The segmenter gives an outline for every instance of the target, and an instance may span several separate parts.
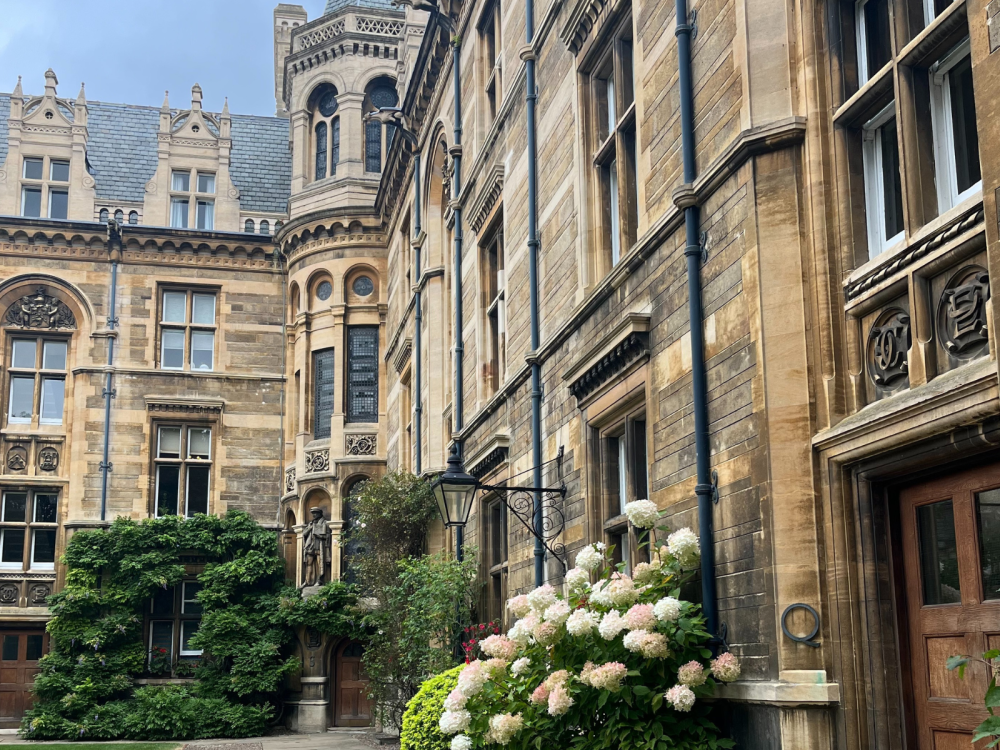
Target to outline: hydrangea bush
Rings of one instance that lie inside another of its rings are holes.
[[[600,543],[582,548],[566,577],[565,596],[548,584],[507,601],[508,612],[517,620],[505,635],[493,634],[480,643],[484,658],[469,662],[459,674],[457,686],[446,699],[438,728],[451,738],[451,750],[497,747],[655,750],[732,748],[732,741],[722,738],[709,716],[709,705],[700,699],[711,696],[716,681],[729,682],[738,678],[740,669],[737,657],[727,652],[713,659],[699,606],[679,599],[681,585],[699,561],[697,536],[688,528],[673,532],[662,546],[655,544],[652,530],[660,519],[654,503],[638,500],[625,507],[631,522],[642,531],[642,544],[650,551],[649,562],[638,563],[630,578],[622,564],[611,564],[611,549]]]

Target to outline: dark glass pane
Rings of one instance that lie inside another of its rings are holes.
[[[631,471],[634,483],[634,494],[637,499],[648,499],[646,445],[646,420],[637,420],[632,423],[632,442]]]
[[[889,7],[888,0],[868,0],[864,6],[865,34],[865,44],[867,56],[868,76],[872,77],[888,62],[891,56],[889,21]]]
[[[200,626],[200,621],[184,621],[181,625],[181,645],[180,649],[182,652],[195,650],[190,645],[190,640],[197,632]]]
[[[69,172],[70,166],[69,162],[63,161],[52,161],[50,164],[51,181],[68,182],[69,180]]]
[[[337,170],[337,163],[339,162],[340,150],[340,121],[339,117],[332,121],[331,132],[331,175],[335,175]]]
[[[879,136],[881,140],[883,182],[885,217],[885,239],[891,239],[903,231],[903,218],[902,195],[899,166],[899,160],[898,139],[895,118],[891,118],[879,131]]]
[[[99,216],[99,220],[103,223],[107,222],[109,219],[109,213],[108,209],[101,209]]]
[[[43,177],[43,159],[29,158],[24,159],[24,177],[28,179],[36,179],[41,180]]]
[[[367,122],[365,125],[365,171],[377,173],[381,171],[381,124],[377,122]]]
[[[20,423],[30,422],[33,408],[34,390],[34,377],[13,377],[11,381],[11,389],[9,411],[9,415],[11,419]]]
[[[378,422],[378,328],[374,326],[354,326],[348,328],[348,343],[347,422]]]
[[[130,211],[128,219],[128,223],[131,225],[138,225],[138,213],[135,211]]]
[[[917,507],[917,517],[920,563],[924,605],[959,603],[961,599],[956,539],[952,501],[948,500]]]
[[[49,218],[66,219],[68,215],[68,193],[65,191],[60,191],[50,190],[49,195]]]
[[[172,615],[174,612],[174,587],[160,588],[153,596],[151,610],[153,615]]]
[[[940,14],[946,10],[953,0],[934,0],[934,9],[935,17]]]
[[[489,518],[490,528],[491,566],[496,566],[502,564],[505,543],[502,525],[503,520],[502,515],[502,507],[500,503],[496,503],[490,506],[490,511]]]
[[[150,643],[152,652],[162,648],[169,660],[172,657],[173,623],[169,621],[160,621],[151,623],[151,639]]]
[[[2,520],[8,522],[24,522],[26,518],[27,495],[24,493],[5,493],[3,501],[4,505],[3,509]]]
[[[1000,488],[977,494],[977,514],[983,594],[984,599],[1000,599]]]
[[[953,125],[957,186],[960,193],[980,181],[981,175],[975,105],[971,65],[971,59],[967,57],[949,72],[949,82]]]
[[[188,615],[198,615],[202,614],[202,604],[196,598],[202,587],[202,584],[198,582],[185,582],[183,585],[183,594],[182,613]]]
[[[330,88],[321,95],[319,102],[319,111],[322,116],[328,117],[334,114],[338,108],[337,93],[335,89]]]
[[[351,642],[344,650],[342,656],[350,658],[361,658],[364,654],[364,649],[361,643],[357,642]]]
[[[2,531],[2,548],[0,548],[0,562],[4,563],[21,565],[23,562],[24,552],[25,530],[21,529],[7,528]]]
[[[2,649],[2,661],[18,661],[19,641],[20,635],[4,635]]]
[[[314,439],[330,438],[331,421],[334,404],[334,349],[329,349],[314,352],[314,374],[315,384],[314,407]]]
[[[22,215],[28,217],[41,217],[41,189],[31,188],[26,188],[23,190]]]
[[[502,574],[491,575],[491,596],[492,602],[490,612],[490,617],[498,619],[502,618],[504,609],[503,607]]]
[[[115,221],[121,224],[124,219],[124,214],[122,209],[116,210],[114,215]]]
[[[209,480],[209,466],[189,466],[187,476],[187,494],[186,513],[187,517],[192,517],[196,514],[207,514],[208,510]]]
[[[43,651],[44,635],[27,635],[26,652],[25,660],[35,661],[41,658]]]
[[[45,564],[52,564],[55,560],[55,549],[56,529],[38,529],[33,532],[34,536],[32,563]]]
[[[52,494],[35,494],[35,512],[34,521],[41,523],[55,523],[57,520],[57,496]]]
[[[316,154],[315,165],[315,180],[326,178],[327,160],[327,124],[324,122],[320,122],[315,129]]]
[[[157,485],[156,512],[158,517],[170,515],[177,515],[178,507],[179,466],[159,466],[157,470]]]

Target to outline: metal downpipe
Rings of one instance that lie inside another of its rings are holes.
[[[527,47],[522,53],[526,68],[526,97],[528,176],[528,235],[530,319],[531,414],[533,487],[542,487],[542,428],[541,415],[542,391],[540,367],[537,354],[540,345],[538,284],[537,176],[536,105],[537,96],[535,56],[531,48],[534,35],[534,0],[526,0],[526,39]],[[545,552],[542,540],[544,532],[542,494],[535,492],[533,502],[535,539],[534,546],[534,570],[536,587],[545,584]]]
[[[421,271],[421,245],[420,238],[422,230],[421,223],[420,170],[420,151],[414,149],[414,188],[415,192],[414,223],[414,253],[416,289],[415,296],[415,322],[414,339],[415,361],[415,397],[414,414],[416,439],[415,452],[415,475],[420,476],[422,472],[422,318]]]
[[[463,243],[461,207],[455,202],[454,207],[454,261],[453,278],[455,313],[455,379],[453,413],[453,433],[460,433],[464,425],[463,415],[464,407],[464,358],[462,280],[462,249]],[[453,158],[453,180],[451,193],[453,201],[461,192],[462,125],[461,117],[460,41],[457,36],[452,41],[452,58],[454,101],[454,143],[451,150]],[[459,561],[463,560],[464,532],[463,527],[456,527],[456,556]],[[459,457],[463,456],[463,445],[461,440],[455,440]]]
[[[683,165],[683,175],[687,194],[685,198],[686,255],[692,364],[692,380],[697,480],[695,491],[697,495],[701,560],[702,606],[709,634],[717,641],[720,636],[716,589],[713,524],[713,503],[714,487],[711,476],[707,394],[703,323],[702,288],[700,275],[703,251],[701,239],[699,208],[691,187],[696,177],[693,87],[691,65],[691,37],[693,28],[689,20],[687,0],[676,0],[676,32],[678,51]]]
[[[108,251],[111,263],[111,283],[107,321],[108,345],[107,364],[103,394],[105,403],[104,418],[102,461],[100,466],[102,475],[101,490],[100,521],[106,520],[107,508],[108,475],[113,465],[109,462],[111,403],[114,397],[113,382],[113,367],[115,343],[115,330],[118,324],[116,313],[117,281],[117,272],[121,256],[120,227],[115,223],[113,234],[109,223]]]

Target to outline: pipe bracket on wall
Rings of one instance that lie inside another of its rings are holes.
[[[717,470],[712,470],[711,474],[712,482],[712,499],[714,504],[718,504],[720,499],[719,488],[718,484],[719,482],[719,476]]]
[[[789,639],[813,648],[819,648],[821,644],[813,640],[820,630],[820,617],[818,613],[812,606],[802,603],[796,603],[788,606],[784,611],[781,617],[781,626],[783,634]],[[803,636],[793,635],[787,627],[786,620],[789,614],[798,609],[804,610],[812,616],[813,620],[813,626],[808,635]]]

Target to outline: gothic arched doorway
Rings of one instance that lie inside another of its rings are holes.
[[[332,724],[337,727],[362,727],[369,726],[371,722],[370,703],[368,697],[368,680],[364,672],[361,658],[363,654],[363,645],[356,641],[346,640],[335,648],[333,676]]]

